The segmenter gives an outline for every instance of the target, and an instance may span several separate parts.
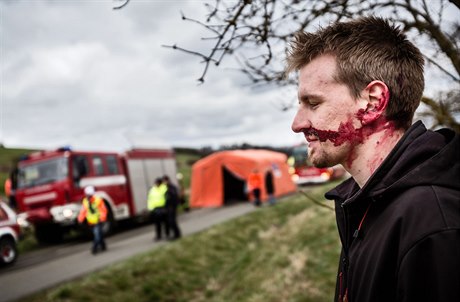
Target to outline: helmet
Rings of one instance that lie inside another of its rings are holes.
[[[95,188],[92,186],[88,186],[84,188],[84,191],[85,195],[90,196],[94,194],[95,192]]]

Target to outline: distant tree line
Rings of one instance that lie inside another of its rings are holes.
[[[206,146],[198,148],[180,147],[174,147],[174,151],[177,153],[184,153],[196,155],[200,156],[202,158],[207,156],[215,152],[221,151],[232,150],[238,150],[259,149],[268,150],[283,153],[289,156],[291,148],[287,146],[285,147],[277,147],[265,145],[254,145],[247,143],[242,143],[240,144],[221,145],[217,148],[209,147],[211,146]]]

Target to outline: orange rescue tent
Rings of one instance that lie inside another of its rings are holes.
[[[272,172],[276,197],[296,191],[296,185],[292,180],[288,170],[287,160],[287,156],[283,153],[266,150],[236,150],[216,152],[196,162],[192,167],[190,202],[190,207],[218,207],[236,200],[248,200],[248,196],[246,190],[246,182],[249,175],[255,168],[265,176],[268,170]],[[266,201],[267,197],[264,181],[262,185],[262,190],[261,199]]]

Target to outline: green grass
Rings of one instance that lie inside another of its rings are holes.
[[[77,280],[26,298],[22,301],[212,301],[265,301],[333,301],[335,277],[340,249],[333,211],[316,205],[298,193],[285,198],[274,207],[263,207],[251,213],[158,248]],[[323,194],[332,184],[315,189],[311,194],[317,199],[323,200]]]

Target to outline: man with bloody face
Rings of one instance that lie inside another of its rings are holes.
[[[337,280],[335,301],[460,301],[460,136],[447,128],[431,132],[419,121],[412,125],[413,114],[419,105],[424,87],[423,56],[398,28],[381,18],[367,17],[352,21],[333,24],[314,33],[298,33],[292,43],[287,60],[287,72],[298,71],[299,79],[298,95],[299,107],[292,124],[293,131],[304,134],[308,144],[309,159],[316,167],[329,167],[340,164],[353,176],[326,194],[326,198],[335,200],[337,222],[342,248]]]

